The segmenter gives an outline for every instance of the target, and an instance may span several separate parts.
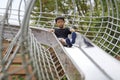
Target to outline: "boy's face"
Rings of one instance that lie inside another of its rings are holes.
[[[56,25],[60,28],[64,28],[64,25],[65,21],[61,19],[58,19],[56,23]]]

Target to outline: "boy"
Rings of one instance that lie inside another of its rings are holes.
[[[57,37],[61,43],[65,46],[70,47],[72,47],[72,43],[73,45],[75,43],[76,35],[75,30],[71,28],[65,28],[64,26],[65,22],[64,17],[57,17],[55,20],[56,24],[58,27],[59,28],[51,29],[50,32],[54,32]],[[68,35],[70,34],[72,35],[72,39],[70,42],[70,38],[69,40]]]

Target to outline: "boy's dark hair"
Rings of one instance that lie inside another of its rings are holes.
[[[62,19],[64,22],[64,17],[60,16],[61,17],[57,17],[55,20],[56,23],[58,21],[56,20]]]

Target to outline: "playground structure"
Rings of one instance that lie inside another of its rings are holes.
[[[66,53],[64,48],[59,42],[53,33],[50,33],[46,30],[49,28],[53,28],[54,26],[54,21],[53,21],[56,16],[65,16],[67,19],[67,23],[72,22],[70,24],[66,24],[66,26],[71,26],[75,25],[80,29],[78,30],[91,44],[99,46],[102,50],[106,51],[102,53],[108,54],[107,53],[111,55],[114,59],[110,58],[113,60],[115,59],[115,62],[119,64],[119,60],[118,62],[117,59],[120,60],[120,23],[119,6],[120,2],[117,0],[113,0],[98,1],[102,7],[100,9],[101,14],[96,16],[93,7],[94,1],[90,0],[86,1],[90,6],[89,13],[89,15],[84,15],[81,11],[75,9],[78,4],[76,4],[75,0],[71,0],[73,12],[71,14],[59,13],[59,5],[57,0],[54,1],[55,5],[55,9],[50,13],[46,11],[44,11],[42,3],[45,2],[40,0],[38,1],[40,6],[40,12],[35,12],[34,8],[36,0],[23,0],[17,1],[18,5],[16,7],[16,1],[14,0],[5,0],[5,2],[3,2],[3,6],[0,7],[0,40],[0,79],[11,80],[16,79],[35,80],[78,80],[82,80],[86,79],[83,71],[78,70],[78,69],[73,61]],[[112,77],[107,74],[105,75],[109,78],[106,80],[112,80],[113,77]],[[40,14],[36,16],[31,15],[34,14]],[[35,17],[37,18],[37,20],[31,19]],[[90,57],[89,60],[91,60],[90,55],[86,57]],[[81,12],[81,15],[77,13]],[[46,21],[47,18],[50,21]],[[93,61],[95,59],[93,58],[92,58]],[[100,67],[102,66],[98,66],[96,67]],[[120,79],[119,77],[116,79]],[[106,10],[107,14],[105,12]],[[119,68],[118,71],[120,70]]]

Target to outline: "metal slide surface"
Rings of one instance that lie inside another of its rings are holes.
[[[85,77],[85,80],[120,80],[120,75],[119,77],[120,71],[120,62],[118,61],[108,54],[107,54],[102,50],[98,47],[94,45],[94,47],[85,47],[85,46],[80,48],[72,46],[74,47],[70,48],[64,47],[65,50],[67,55],[68,55],[74,64],[77,68],[78,70],[83,72]]]

